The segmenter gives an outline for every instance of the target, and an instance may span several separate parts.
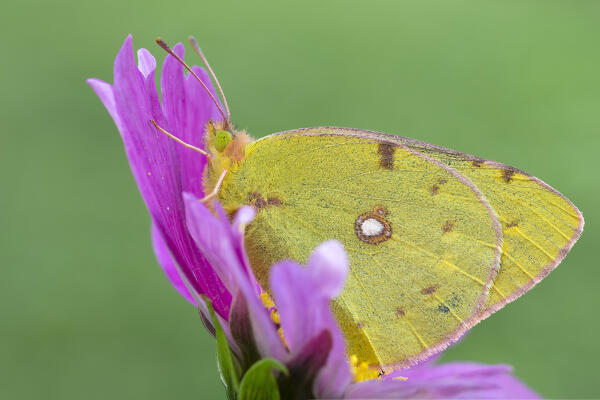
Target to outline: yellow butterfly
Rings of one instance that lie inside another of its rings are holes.
[[[209,157],[204,178],[206,200],[216,197],[231,215],[243,205],[252,205],[259,212],[245,232],[246,247],[256,278],[268,291],[269,266],[282,259],[289,258],[304,262],[314,247],[327,239],[336,239],[343,243],[349,255],[351,270],[346,288],[332,306],[347,341],[348,353],[385,371],[409,365],[445,348],[478,322],[529,290],[559,264],[583,231],[583,218],[578,209],[560,193],[537,178],[509,166],[411,139],[372,131],[333,127],[299,129],[270,135],[255,141],[244,132],[233,129],[225,99],[224,121],[208,123],[205,150],[193,148]],[[165,43],[159,41],[162,47],[183,62]]]

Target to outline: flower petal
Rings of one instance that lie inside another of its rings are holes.
[[[151,235],[153,248],[158,261],[168,279],[175,288],[186,300],[195,305],[196,303],[192,297],[185,284],[180,277],[178,269],[160,233],[155,225],[153,225]]]
[[[318,282],[318,288],[326,298],[333,298],[339,296],[345,284],[347,276],[349,271],[347,255],[341,243],[334,241],[330,241],[322,244],[315,249],[308,262],[310,269],[313,281]]]
[[[426,366],[399,371],[399,374],[405,376],[408,380],[398,380],[391,376],[378,380],[365,381],[351,384],[345,394],[344,398],[419,398],[442,399],[492,399],[515,398],[523,399],[540,398],[537,394],[528,388],[511,374],[511,367],[506,365],[495,365],[491,366],[475,363],[458,362],[444,364],[432,367]]]
[[[113,87],[95,79],[89,82],[105,104],[120,131],[133,174],[155,225],[162,237],[174,260],[181,268],[190,283],[198,293],[206,294],[213,302],[216,311],[222,316],[228,315],[231,296],[226,290],[209,264],[196,247],[185,226],[184,208],[181,196],[182,190],[177,159],[174,152],[173,145],[167,137],[155,129],[150,122],[152,118],[165,129],[169,129],[167,120],[163,115],[154,82],[153,62],[143,50],[141,53],[140,68],[135,64],[131,36],[128,36],[115,59]]]
[[[155,59],[148,50],[144,48],[140,48],[137,53],[138,57],[139,70],[141,71],[146,79],[150,74],[153,74],[156,68],[156,63]]]
[[[296,352],[295,356],[286,363],[289,372],[289,376],[282,376],[279,381],[280,391],[281,397],[285,399],[292,398],[312,398],[315,378],[320,372],[331,350],[332,344],[332,338],[329,330],[323,330],[308,341],[300,351]],[[323,396],[319,395],[317,397],[321,398]]]
[[[332,348],[326,363],[315,381],[314,394],[323,397],[335,397],[341,395],[345,387],[352,379],[350,368],[345,352],[345,342],[330,308],[331,297],[339,293],[344,284],[348,271],[348,263],[346,254],[341,244],[336,241],[329,241],[318,246],[311,256],[307,266],[303,267],[292,261],[283,261],[273,266],[270,277],[270,287],[274,295],[280,318],[282,330],[292,357],[305,346],[307,342],[324,330],[330,331],[333,343]]]
[[[214,121],[222,120],[221,116],[212,100],[200,83],[190,74],[188,74],[184,83],[184,92],[186,97],[185,108],[186,109],[181,139],[191,144],[200,148],[205,148],[204,138],[207,124],[210,119]],[[202,157],[190,150],[181,148],[178,153],[178,155],[183,173],[182,176],[182,184],[185,191],[193,193],[198,197],[204,196],[201,173],[206,163],[206,158]],[[192,69],[212,91],[215,97],[211,82],[206,71],[199,67],[193,65]]]
[[[401,371],[409,381],[418,382],[433,382],[431,390],[444,398],[450,397],[462,399],[477,398],[485,399],[508,398],[531,399],[540,397],[512,375],[512,367],[504,364],[494,365],[487,365],[471,362],[454,362],[438,365],[433,367],[429,366],[418,367],[411,370]],[[471,386],[467,391],[465,385]]]
[[[470,398],[493,399],[504,399],[508,398],[513,399],[538,399],[543,398],[538,394],[513,375],[509,374],[505,374],[495,378],[496,388],[484,391],[474,392],[469,394]],[[462,397],[467,399],[467,396]]]
[[[210,263],[228,289],[233,293],[240,293],[245,299],[252,324],[253,334],[257,341],[257,346],[262,357],[272,357],[282,362],[286,357],[287,353],[274,324],[271,320],[267,311],[260,300],[254,278],[248,274],[249,269],[243,248],[243,237],[240,226],[231,225],[219,204],[215,203],[214,207],[217,212],[218,218],[212,215],[208,208],[191,194],[184,193],[186,209],[187,226],[199,249],[207,256]],[[250,216],[249,212],[242,208],[242,217],[235,220],[241,221]]]
[[[182,140],[199,148],[204,148],[204,136],[207,123],[211,119],[216,120],[221,118],[211,98],[202,85],[190,73],[186,78],[183,65],[169,54],[165,59],[161,79],[161,87],[163,111],[168,120],[171,133]],[[176,146],[175,150],[180,168],[182,190],[191,193],[200,198],[204,196],[202,182],[202,175],[206,162],[206,157],[182,146]],[[193,70],[210,89],[211,82],[206,71],[194,65]],[[179,43],[172,48],[180,58],[184,59],[185,51],[183,44]]]
[[[239,350],[239,358],[242,372],[248,370],[253,364],[261,359],[257,344],[257,340],[254,336],[254,332],[252,325],[251,317],[245,297],[239,292],[233,300],[229,317],[229,324],[232,338]]]
[[[92,88],[96,93],[109,113],[109,114],[113,119],[118,129],[121,130],[121,124],[119,116],[117,112],[116,107],[112,85],[101,80],[92,78],[85,81],[92,87]]]

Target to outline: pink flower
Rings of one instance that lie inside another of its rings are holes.
[[[239,209],[231,223],[217,202],[214,207],[214,214],[196,199],[203,197],[202,177],[206,159],[172,141],[156,130],[150,121],[154,120],[161,126],[188,143],[203,149],[204,129],[209,119],[219,120],[221,116],[211,98],[199,82],[184,73],[182,65],[171,56],[166,57],[161,78],[161,103],[154,82],[156,61],[146,49],[139,49],[136,63],[130,35],[115,58],[113,85],[93,78],[88,81],[108,110],[121,134],[132,171],[152,219],[152,242],[159,262],[173,286],[187,299],[199,307],[206,327],[218,337],[222,328],[229,346],[223,357],[231,357],[232,369],[222,370],[230,397],[235,397],[254,366],[262,360],[272,359],[281,364],[281,371],[272,375],[281,398],[537,398],[536,394],[511,375],[508,365],[489,366],[472,363],[452,363],[436,366],[429,362],[379,378],[358,381],[346,351],[345,341],[331,311],[330,303],[343,289],[349,267],[345,251],[340,243],[333,241],[326,242],[317,247],[304,267],[290,260],[273,265],[270,282],[274,305],[256,281],[244,250],[244,229],[254,216],[254,209],[245,206]],[[193,67],[194,71],[214,93],[208,75],[202,68]],[[179,43],[173,50],[183,59],[185,49]],[[211,319],[210,306],[204,299],[208,299],[219,316]]]

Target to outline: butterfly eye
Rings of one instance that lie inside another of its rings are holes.
[[[225,130],[220,130],[216,132],[214,143],[215,147],[218,152],[222,152],[232,140],[232,134],[229,132]]]

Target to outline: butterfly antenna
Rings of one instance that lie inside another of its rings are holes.
[[[223,118],[229,126],[229,118],[225,114],[222,109],[217,100],[209,89],[206,85],[190,67],[174,52],[162,38],[158,37],[156,39],[156,43],[162,48],[169,54],[177,59],[201,84],[209,95],[218,109]]]
[[[214,81],[220,93],[225,109],[228,118],[228,122],[231,122],[231,116],[229,107],[223,90],[216,75],[212,69],[194,37],[189,35],[188,40],[195,51],[202,60]]]
[[[170,138],[181,144],[185,147],[192,150],[197,152],[206,156],[210,159],[210,154],[207,152],[197,147],[187,143],[170,133],[158,125],[155,120],[150,120],[150,121],[154,126],[158,130],[166,135]]]

